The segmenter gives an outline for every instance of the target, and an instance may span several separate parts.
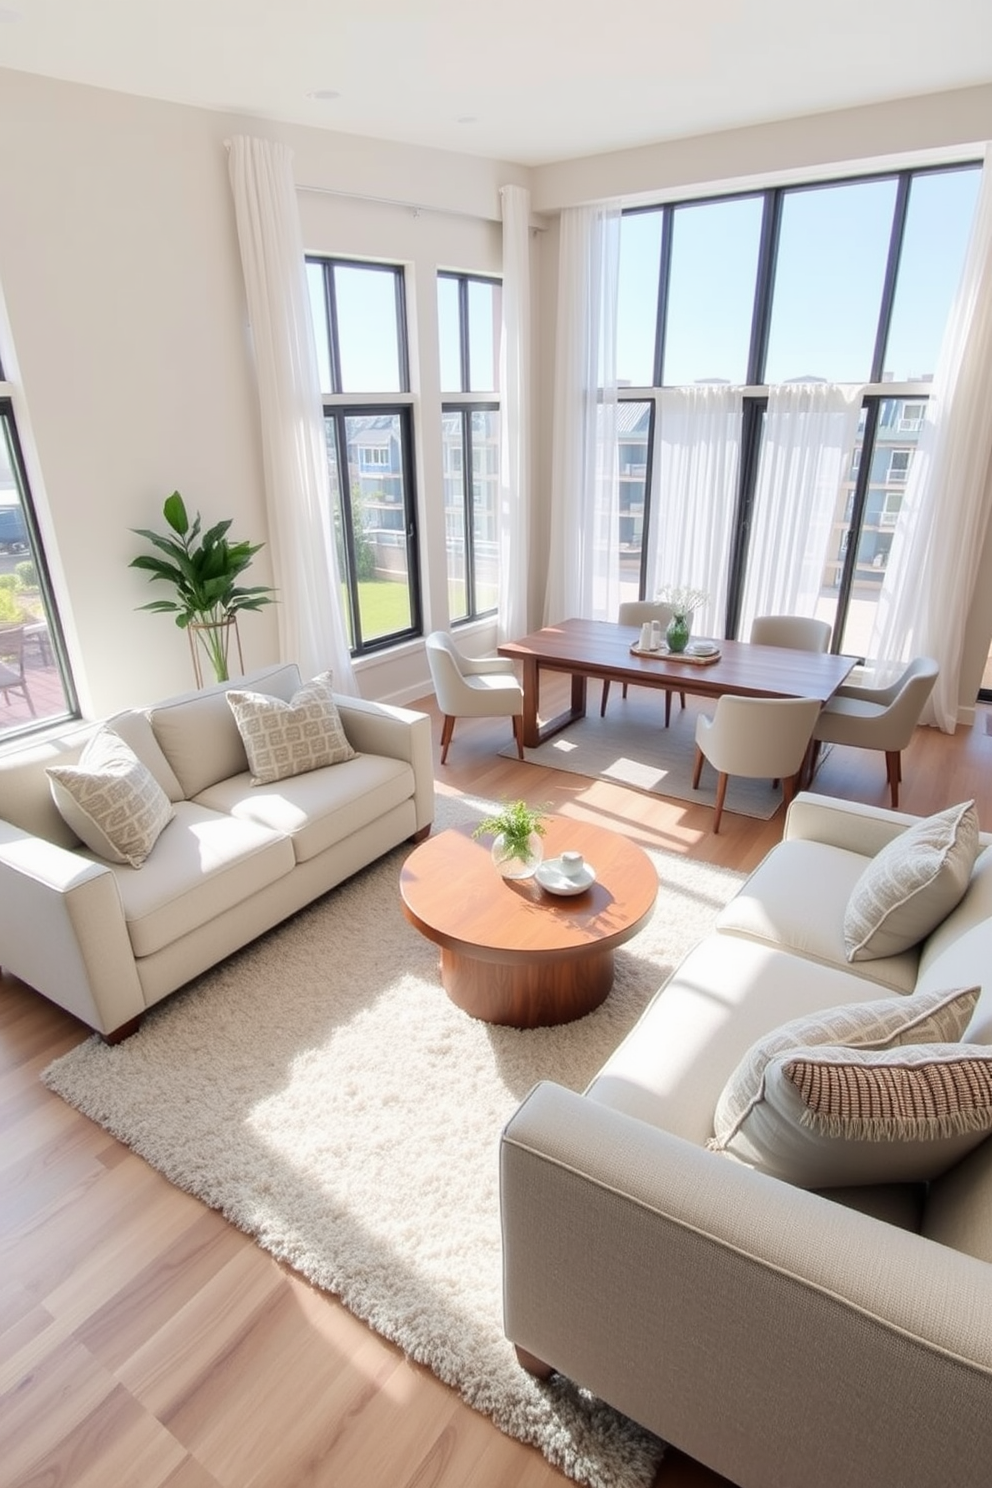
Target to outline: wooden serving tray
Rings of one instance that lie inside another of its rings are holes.
[[[710,665],[720,661],[721,655],[719,648],[713,652],[704,656],[686,653],[676,653],[670,652],[668,647],[663,645],[659,650],[643,649],[636,643],[630,646],[630,653],[649,659],[669,659],[691,665]]]

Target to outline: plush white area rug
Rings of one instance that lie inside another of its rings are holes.
[[[520,1369],[502,1331],[500,1234],[497,1160],[500,1129],[536,1081],[545,1078],[583,1089],[681,956],[706,930],[740,883],[740,875],[657,852],[660,889],[654,920],[618,953],[616,985],[603,1007],[574,1024],[522,1032],[472,1020],[448,1001],[438,980],[437,951],[403,919],[396,884],[405,848],[397,850],[151,1011],[138,1034],[113,1049],[93,1037],[47,1068],[45,1083],[138,1152],[176,1184],[203,1199],[438,1375],[508,1434],[536,1445],[565,1473],[592,1488],[647,1488],[664,1449],[657,1440],[564,1379],[538,1384]],[[436,829],[487,814],[493,803],[439,797]]]
[[[692,787],[696,718],[701,711],[712,714],[716,701],[687,695],[685,711],[681,709],[677,693],[673,696],[670,727],[664,728],[664,692],[631,686],[624,700],[620,684],[612,684],[605,718],[599,715],[601,688],[596,680],[588,686],[588,714],[534,749],[525,749],[526,762],[622,784],[652,794],[712,807],[715,802],[717,774],[710,764],[704,764],[698,790]],[[767,820],[782,806],[782,788],[773,788],[771,781],[730,776],[724,810]],[[507,745],[498,752],[505,757],[516,758],[516,745]]]

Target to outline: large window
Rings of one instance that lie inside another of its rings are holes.
[[[31,501],[10,399],[0,395],[0,741],[79,712]]]
[[[307,272],[323,395],[336,547],[352,653],[361,655],[421,632],[412,434],[403,273],[399,267],[310,258]]]
[[[442,403],[442,447],[446,554],[449,617],[454,624],[495,612],[498,602],[498,508],[500,440],[500,407],[494,396],[498,390],[498,353],[501,310],[499,282],[473,276],[444,272],[438,275],[438,313]]]
[[[853,456],[836,475],[833,524],[823,523],[830,542],[820,578],[818,613],[833,623],[835,649],[864,651],[925,412],[927,394],[963,265],[980,179],[980,166],[968,164],[761,191],[732,197],[630,210],[621,221],[617,367],[622,401],[617,435],[620,476],[620,586],[625,598],[647,593],[649,568],[646,535],[664,498],[649,461],[658,422],[664,442],[663,387],[721,384],[744,388],[739,470],[734,500],[722,503],[734,530],[728,550],[726,634],[738,633],[749,566],[755,494],[765,452],[767,388],[779,384],[808,383],[867,386]]]

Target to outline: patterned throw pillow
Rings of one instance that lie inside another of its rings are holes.
[[[768,1033],[752,1045],[730,1077],[718,1101],[714,1119],[715,1136],[709,1144],[712,1150],[722,1150],[730,1143],[753,1105],[762,1098],[762,1081],[769,1061],[789,1050],[826,1045],[882,1050],[910,1044],[949,1043],[960,1038],[969,1024],[981,990],[976,986],[964,989],[940,989],[833,1007],[793,1019]]]
[[[755,1102],[723,1153],[759,1170],[802,1187],[817,1188],[878,1183],[930,1181],[948,1169],[982,1141],[992,1128],[992,1046],[930,1043],[885,1051],[854,1050],[831,1046],[792,1050],[775,1057],[765,1069],[760,1100]]]
[[[925,819],[898,836],[874,857],[854,886],[845,913],[843,930],[848,961],[860,961],[899,954],[920,942],[950,913],[966,892],[978,850],[979,826],[974,801],[968,801]]]
[[[297,692],[289,703],[277,698],[257,693],[232,690],[226,694],[247,755],[253,786],[267,784],[354,758],[356,753],[347,740],[332,693],[332,674],[328,672],[316,677]]]
[[[140,869],[161,833],[174,814],[173,806],[163,789],[122,738],[109,729],[101,729],[87,744],[76,766],[48,766],[51,793],[58,809],[67,824],[93,853],[109,861]]]

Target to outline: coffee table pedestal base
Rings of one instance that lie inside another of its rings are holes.
[[[592,948],[543,964],[533,961],[510,963],[479,959],[446,947],[441,949],[440,966],[442,984],[451,1001],[470,1015],[484,1021],[523,1029],[568,1023],[594,1010],[605,1000],[614,982],[614,951]]]

